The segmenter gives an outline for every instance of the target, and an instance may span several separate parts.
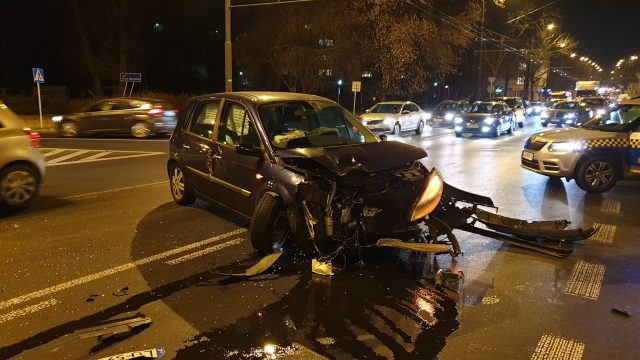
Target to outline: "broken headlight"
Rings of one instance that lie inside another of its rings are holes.
[[[443,192],[443,181],[439,171],[433,168],[422,190],[422,192],[414,204],[411,208],[409,220],[412,222],[423,218],[430,214],[435,209],[439,203]]]

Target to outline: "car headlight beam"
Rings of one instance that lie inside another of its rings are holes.
[[[449,121],[453,119],[455,115],[452,113],[446,113],[444,117],[445,119],[445,120]]]
[[[494,117],[486,117],[483,122],[488,125],[493,125],[496,120],[496,118]]]
[[[430,173],[428,178],[424,185],[421,193],[414,204],[411,208],[409,214],[409,221],[413,222],[422,219],[434,211],[440,201],[442,195],[444,184],[441,175],[437,169],[433,168]]]
[[[575,141],[571,142],[555,142],[549,145],[548,150],[551,152],[577,152],[582,151],[586,148],[586,144],[584,142]]]
[[[461,124],[463,123],[463,119],[460,117],[455,117],[454,119],[454,123],[457,124]]]

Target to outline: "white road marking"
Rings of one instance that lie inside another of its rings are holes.
[[[170,250],[115,267],[85,276],[66,282],[10,299],[0,302],[0,310],[9,307],[38,298],[44,297],[61,291],[67,289],[122,272],[152,262],[182,253],[193,249],[199,247],[213,243],[229,237],[239,235],[248,230],[241,228],[211,238]]]
[[[56,140],[73,141],[71,142],[80,141],[119,141],[142,142],[165,142],[169,140],[168,136],[167,138],[163,139],[133,139],[111,138],[46,138],[45,140]]]
[[[108,151],[103,151],[90,156],[84,158],[83,160],[88,161],[88,160],[92,160],[100,158],[110,154],[110,152]]]
[[[64,197],[55,199],[51,199],[40,202],[45,203],[54,202],[62,200],[70,200],[101,195],[104,194],[120,191],[140,188],[153,186],[164,185],[168,184],[168,181],[162,181],[158,182],[136,185],[106,190],[86,193]]]
[[[616,215],[621,213],[621,201],[612,200],[604,199],[601,204],[600,211],[603,213],[612,215]]]
[[[594,223],[593,226],[599,228],[595,235],[590,238],[590,240],[598,241],[605,243],[613,243],[616,234],[617,226],[615,225],[606,224]]]
[[[103,161],[116,160],[121,159],[141,157],[159,155],[166,155],[163,153],[148,153],[144,154],[137,154],[122,156],[105,158],[101,158],[90,160],[85,160],[69,161],[67,162],[48,165],[49,166],[56,166],[76,164]]]
[[[580,360],[584,354],[585,344],[569,339],[558,336],[543,334],[530,360]]]
[[[64,155],[51,160],[47,161],[47,165],[51,166],[50,165],[59,163],[65,160],[69,159],[85,154],[89,152],[89,150],[79,150],[70,154]]]
[[[175,265],[187,261],[191,260],[195,258],[221,250],[228,247],[238,245],[245,240],[241,238],[235,238],[237,239],[230,240],[225,242],[196,252],[191,253],[175,259],[166,262],[164,263],[171,265]]]
[[[42,151],[45,158],[64,152],[67,149],[54,149],[42,148],[41,151]],[[47,150],[46,152],[43,150]]]
[[[568,281],[563,291],[565,294],[587,298],[588,299],[597,300],[599,297],[605,271],[605,266],[600,264],[593,264],[580,260],[575,265]]]
[[[55,305],[59,302],[54,298],[47,300],[34,305],[28,306],[24,308],[0,315],[0,323],[3,323],[25,315],[28,315]]]

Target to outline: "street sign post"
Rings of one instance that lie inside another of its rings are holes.
[[[359,92],[361,92],[361,81],[353,81],[352,84],[352,92],[354,93],[353,98],[354,99],[353,104],[353,112],[355,115],[356,100],[358,91]]]
[[[120,73],[120,82],[125,82],[125,87],[123,93],[123,97],[127,96],[126,95],[127,88],[130,81],[132,83],[129,94],[129,97],[131,97],[135,83],[137,82],[141,82],[142,80],[142,74],[140,73]]]
[[[38,102],[39,109],[40,127],[41,129],[43,126],[43,121],[42,112],[41,97],[40,84],[45,82],[44,76],[44,72],[43,68],[32,68],[32,72],[33,80],[36,84],[37,88]]]

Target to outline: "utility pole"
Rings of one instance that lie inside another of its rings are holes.
[[[231,0],[225,0],[225,92],[229,92],[233,91],[232,61],[232,54],[231,31]]]
[[[527,58],[525,74],[524,85],[524,92],[523,96],[525,100],[533,100],[533,96],[530,90],[533,86],[532,87],[531,68],[532,62],[533,42],[534,40],[532,35],[530,43],[530,46],[527,52]]]
[[[477,70],[476,89],[475,94],[475,98],[477,101],[479,96],[482,92],[481,86],[482,70],[482,66],[484,50],[484,36],[485,14],[485,0],[482,0],[482,17],[481,24],[479,52]]]

